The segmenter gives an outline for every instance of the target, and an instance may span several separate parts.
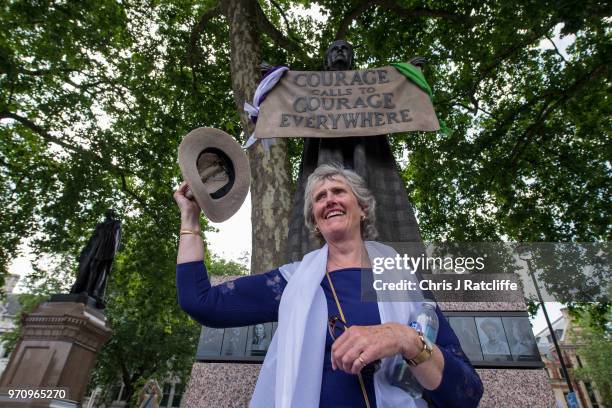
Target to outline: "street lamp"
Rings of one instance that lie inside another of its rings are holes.
[[[531,266],[532,255],[528,246],[522,245],[518,247],[518,254],[520,259],[526,262],[529,274],[531,277],[536,290],[537,296],[543,311],[546,322],[560,362],[562,371],[568,385],[569,393],[573,393],[574,391],[561,351],[556,335],[554,331],[538,286],[536,278]]]

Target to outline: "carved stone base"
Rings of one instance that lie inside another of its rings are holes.
[[[11,406],[30,407],[61,407],[76,406],[74,401],[82,401],[97,354],[105,342],[110,338],[111,330],[107,328],[105,315],[81,302],[43,302],[31,313],[23,318],[21,337],[0,380],[0,406],[5,407]],[[65,390],[65,396],[54,401],[28,399],[19,400],[9,399],[8,390],[25,389],[39,390],[60,388]]]
[[[189,383],[185,392],[184,403],[185,408],[230,408],[247,406],[253,392],[262,364],[249,364],[197,362],[193,365]],[[508,407],[525,407],[546,408],[555,406],[555,398],[544,368],[529,369],[513,368],[479,368],[477,371],[483,383],[484,391],[479,407],[487,408]],[[508,302],[469,302],[439,303],[440,308],[445,312],[474,311],[492,312],[519,311],[527,310],[523,300],[509,299]],[[219,278],[214,277],[213,284],[218,284],[232,278],[228,277]]]
[[[97,305],[97,301],[86,293],[73,294],[71,293],[69,294],[54,294],[50,296],[49,302],[68,302],[72,303],[74,302],[78,303],[82,303],[92,308],[101,309]]]

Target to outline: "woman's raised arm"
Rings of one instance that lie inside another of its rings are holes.
[[[200,208],[196,202],[188,199],[185,195],[188,188],[184,181],[174,194],[174,198],[181,211],[181,231],[177,259],[176,277],[178,301],[181,308],[201,324],[211,327],[234,327],[273,321],[277,320],[280,299],[286,283],[278,269],[263,274],[247,276],[215,286],[211,286],[204,263],[204,246],[201,235],[199,218]]]
[[[186,197],[186,193],[188,189],[187,182],[183,182],[174,194],[174,198],[181,212],[181,229],[177,258],[177,264],[198,261],[203,261],[204,257],[204,247],[202,239],[199,216],[200,212],[200,208],[195,200],[191,200]]]

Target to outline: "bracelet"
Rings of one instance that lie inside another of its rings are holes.
[[[199,230],[193,230],[185,229],[181,229],[180,231],[180,235],[184,235],[189,234],[194,235],[201,236],[201,231]]]
[[[403,357],[404,361],[411,367],[415,367],[431,358],[433,351],[433,344],[424,336],[422,332],[416,331],[422,344],[422,348],[416,356],[411,359],[406,359],[408,358]]]

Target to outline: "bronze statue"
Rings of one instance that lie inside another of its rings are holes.
[[[115,211],[110,209],[105,212],[106,220],[97,225],[92,235],[87,244],[78,257],[79,265],[77,278],[70,292],[72,294],[77,294],[84,293],[96,300],[96,303],[99,308],[104,308],[105,304],[103,299],[105,292],[108,277],[111,271],[113,261],[119,245],[121,232],[121,222],[116,217]]]
[[[331,138],[304,138],[304,147],[294,199],[294,205],[291,212],[286,257],[287,261],[299,260],[307,253],[320,247],[318,240],[305,226],[303,219],[304,191],[307,179],[317,166],[327,163],[338,163],[352,169],[365,179],[369,189],[373,192],[377,202],[376,215],[376,225],[379,235],[377,240],[383,242],[421,242],[419,228],[403,182],[386,136],[379,136]],[[344,40],[333,41],[326,52],[325,70],[349,70],[353,68],[353,46]],[[417,66],[422,65],[423,61],[418,58],[410,62]]]
[[[324,66],[326,71],[340,71],[353,69],[354,55],[352,45],[346,41],[342,40],[338,40],[331,43],[326,52],[325,62]]]

